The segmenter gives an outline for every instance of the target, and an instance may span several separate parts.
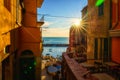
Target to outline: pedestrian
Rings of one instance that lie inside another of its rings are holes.
[[[60,74],[60,72],[58,70],[55,75],[54,77],[53,75],[53,80],[60,80],[59,76]]]

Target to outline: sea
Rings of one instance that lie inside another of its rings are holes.
[[[43,48],[43,52],[42,55],[44,56],[48,54],[51,56],[53,56],[55,58],[62,56],[62,53],[65,52],[67,47],[63,47],[59,46],[55,47],[57,46],[48,46],[50,47],[46,46],[48,47],[44,46]],[[69,44],[69,38],[67,37],[45,37],[41,38],[43,39],[43,44]]]

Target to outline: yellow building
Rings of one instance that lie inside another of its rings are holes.
[[[104,0],[104,2],[98,6],[96,6],[97,1],[95,0],[88,0],[88,39],[87,37],[88,41],[88,49],[87,51],[89,60],[90,59],[102,59],[106,60],[104,59],[108,58],[109,54],[109,50],[107,49],[109,49],[108,45],[109,47],[108,31],[110,26],[110,1],[108,0]]]
[[[0,80],[6,80],[10,79],[8,80],[13,80],[13,72],[12,68],[13,66],[13,62],[11,58],[12,58],[12,54],[14,51],[10,49],[11,44],[11,40],[12,41],[15,39],[11,39],[10,32],[11,30],[16,28],[20,25],[16,24],[16,22],[17,20],[19,24],[21,22],[21,18],[17,19],[21,14],[17,15],[16,12],[22,11],[21,10],[20,6],[18,11],[16,11],[16,9],[17,5],[15,4],[17,3],[16,0],[0,0],[0,6],[1,4],[0,11]],[[4,77],[7,76],[9,77]]]
[[[40,70],[41,62],[40,58],[42,50],[42,43],[40,27],[43,23],[44,22],[38,22],[37,24],[37,7],[41,7],[43,0],[0,0],[0,6],[1,4],[0,11],[0,48],[0,80],[22,80],[23,75],[21,75],[25,72],[22,72],[23,66],[21,62],[23,61],[25,62],[29,62],[30,60],[28,59],[33,58],[34,58],[34,74],[36,75],[32,75],[34,79],[35,80],[40,80]],[[32,67],[28,67],[31,69],[32,69]],[[39,23],[39,28],[38,26]],[[25,55],[28,54],[27,56]]]

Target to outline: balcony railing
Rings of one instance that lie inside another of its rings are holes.
[[[67,53],[63,53],[62,58],[63,56],[63,60],[62,64],[63,62],[62,67],[62,75],[65,80],[99,80],[97,78],[91,75],[90,71],[89,71],[80,64],[75,61],[74,59],[69,57]]]
[[[41,7],[44,0],[37,0],[37,7],[41,8],[39,7]]]
[[[37,20],[37,27],[39,27],[43,25],[44,23],[44,14],[38,22]]]

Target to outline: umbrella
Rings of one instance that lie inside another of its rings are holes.
[[[60,72],[61,68],[61,65],[57,65],[56,67]]]
[[[49,74],[50,73],[54,73],[58,71],[58,69],[57,68],[53,66],[49,66],[48,69]]]

